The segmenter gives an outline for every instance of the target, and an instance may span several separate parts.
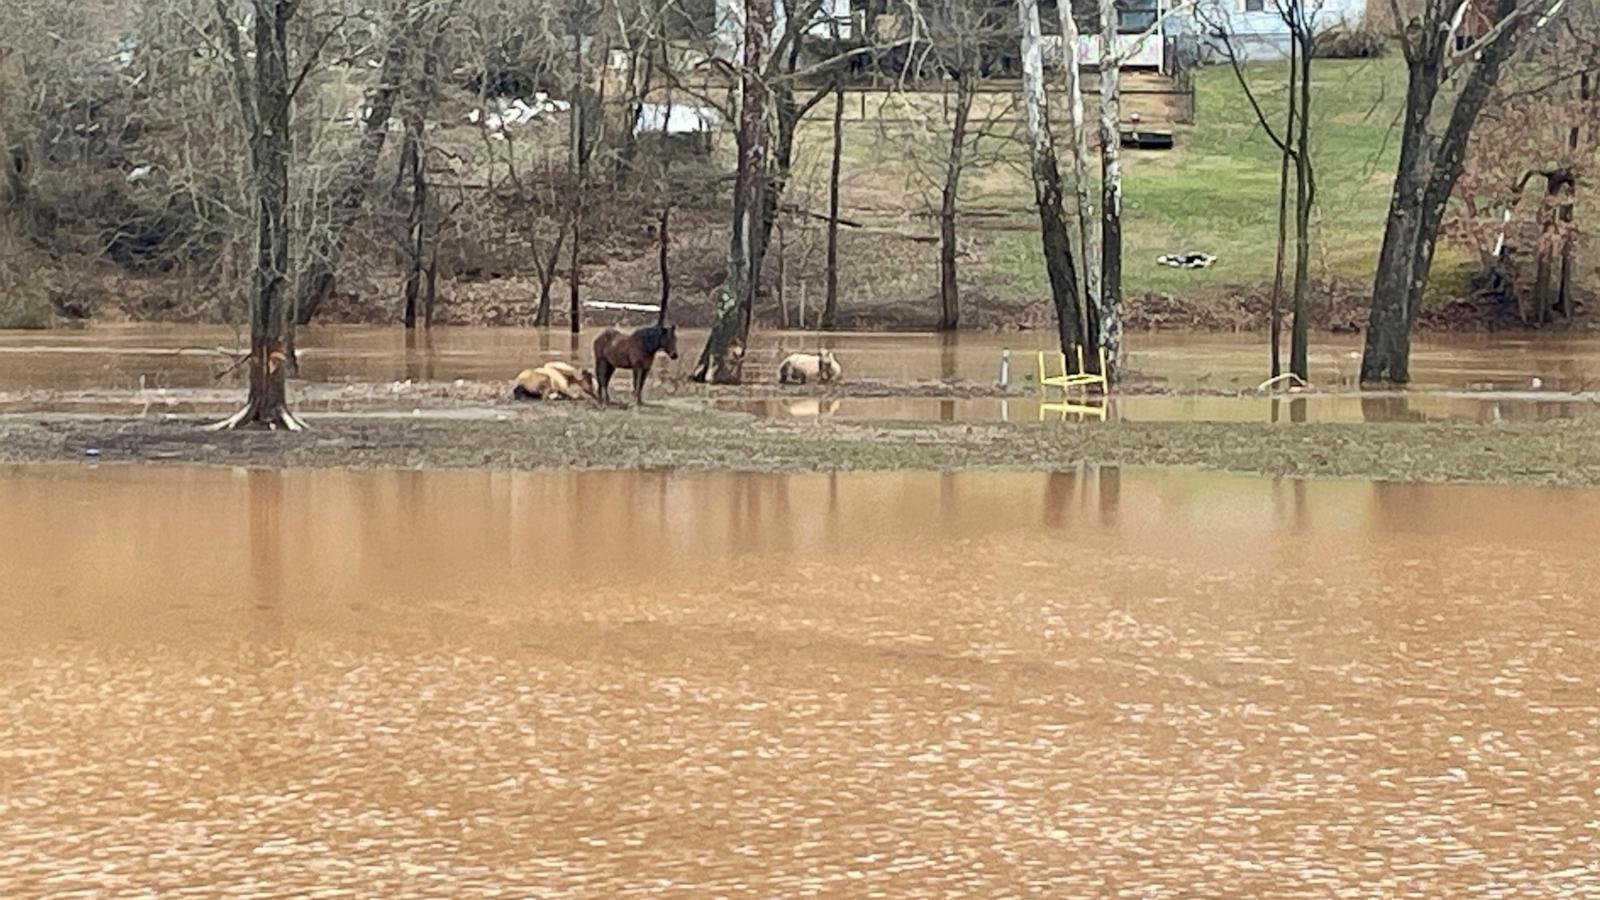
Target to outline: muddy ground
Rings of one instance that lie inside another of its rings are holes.
[[[682,469],[750,471],[1064,469],[1086,464],[1193,467],[1277,476],[1421,481],[1600,485],[1600,425],[1591,420],[1485,425],[1464,424],[1070,423],[1021,424],[779,423],[708,409],[703,402],[680,397],[641,409],[601,408],[575,403],[405,411],[348,411],[307,415],[312,429],[304,433],[208,432],[202,416],[37,413],[0,416],[0,463],[99,462],[271,467],[313,467]]]

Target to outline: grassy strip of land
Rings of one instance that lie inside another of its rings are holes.
[[[836,424],[819,426],[766,423],[739,415],[674,407],[600,410],[573,405],[529,408],[502,421],[333,415],[312,418],[313,430],[300,434],[202,431],[198,421],[40,415],[0,417],[0,463],[85,461],[269,467],[568,469],[670,468],[774,472],[852,470],[1062,470],[1082,464],[1194,467],[1273,476],[1376,479],[1390,481],[1600,485],[1600,423],[1584,420],[1515,424],[1366,424],[1146,423],[963,425]]]

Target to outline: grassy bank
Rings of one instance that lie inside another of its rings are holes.
[[[1175,127],[1177,146],[1171,152],[1129,151],[1125,156],[1125,287],[1129,293],[1156,292],[1180,296],[1260,289],[1270,283],[1275,245],[1280,154],[1262,130],[1229,68],[1202,69],[1196,80],[1198,114],[1196,124]],[[1403,97],[1404,69],[1396,59],[1318,61],[1313,82],[1313,141],[1318,191],[1312,269],[1316,281],[1366,283],[1371,279],[1383,226],[1398,149],[1392,127]],[[1046,281],[1036,239],[1031,234],[1013,233],[1000,238],[985,278],[1002,290],[1026,293],[1040,291]],[[1246,70],[1267,110],[1283,110],[1283,66],[1257,65]],[[1213,268],[1197,271],[1176,270],[1155,264],[1160,253],[1183,250],[1207,251],[1219,259]],[[1441,287],[1450,288],[1457,258],[1446,251],[1437,264]]]

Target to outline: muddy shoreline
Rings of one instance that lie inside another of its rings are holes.
[[[1085,464],[1200,468],[1271,476],[1372,479],[1385,481],[1600,485],[1600,423],[1584,420],[1494,424],[1406,423],[1387,424],[1149,423],[940,424],[860,423],[789,424],[670,401],[641,410],[560,404],[528,405],[476,417],[404,412],[310,413],[307,433],[205,432],[203,416],[144,417],[42,413],[0,415],[0,463],[104,463],[263,467],[463,469],[674,469],[773,472],[908,470],[1063,470]]]

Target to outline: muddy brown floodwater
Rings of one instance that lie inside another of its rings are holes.
[[[238,382],[216,377],[231,365],[214,351],[241,346],[242,336],[232,329],[198,326],[114,325],[38,332],[0,331],[0,391],[215,387]],[[561,330],[505,328],[439,328],[410,335],[395,327],[334,326],[302,329],[298,337],[304,379],[323,382],[468,381],[504,382],[523,368],[547,359],[569,359],[588,364],[594,332],[574,340]],[[998,378],[1002,350],[1012,349],[1012,382],[1021,385],[1037,370],[1036,349],[1051,349],[1051,332],[928,334],[860,333],[826,334],[760,331],[747,358],[747,381],[774,382],[777,364],[786,352],[830,346],[842,356],[847,380],[916,381],[939,378],[988,383]],[[1536,377],[1545,391],[1584,392],[1600,386],[1600,338],[1583,336],[1424,335],[1417,340],[1411,357],[1414,390],[1527,391]],[[1180,391],[1253,389],[1265,377],[1267,356],[1262,336],[1163,332],[1131,334],[1127,341],[1127,368],[1151,385]],[[1323,389],[1352,384],[1359,370],[1360,337],[1318,335],[1310,359],[1311,381]],[[676,364],[662,359],[656,368],[663,374],[691,372],[704,332],[684,331],[680,339],[687,351]]]
[[[109,895],[615,896],[660,892],[683,895],[1594,896],[1600,892],[1600,555],[1600,494],[1585,490],[1280,481],[1188,472],[1089,470],[1051,474],[700,475],[642,472],[524,474],[57,467],[4,469],[0,491],[0,896]]]

